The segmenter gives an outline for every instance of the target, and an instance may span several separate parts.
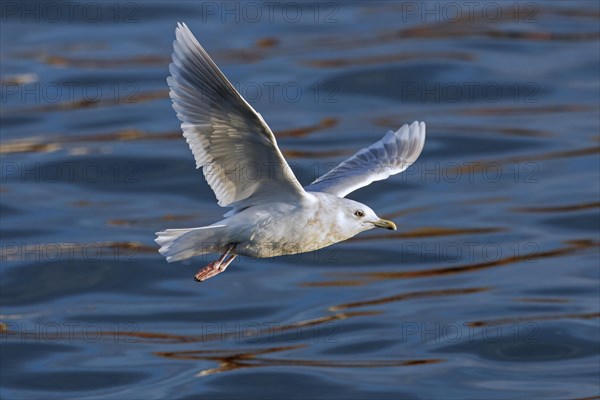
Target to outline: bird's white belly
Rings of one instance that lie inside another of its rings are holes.
[[[254,210],[253,218],[255,222],[249,229],[237,231],[237,235],[235,253],[242,255],[259,258],[264,258],[313,251],[347,239],[336,234],[335,224],[330,223],[327,217],[313,208],[303,207],[285,208],[272,207],[271,209]]]

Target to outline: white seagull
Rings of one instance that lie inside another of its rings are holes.
[[[423,149],[425,138],[425,124],[420,122],[404,125],[395,132],[389,131],[381,140],[361,150],[304,188],[298,182],[279,149],[274,135],[264,120],[236,90],[216,65],[185,24],[178,23],[168,81],[173,107],[182,123],[183,134],[196,160],[196,167],[201,168],[221,207],[232,207],[222,220],[209,226],[184,229],[170,229],[156,233],[156,242],[161,246],[159,251],[170,262],[182,260],[206,253],[222,253],[221,257],[200,270],[195,276],[195,281],[203,281],[224,271],[238,255],[262,258],[313,251],[350,238],[361,232],[377,227],[396,230],[394,222],[379,218],[369,206],[343,197],[355,190],[403,171],[417,159]]]

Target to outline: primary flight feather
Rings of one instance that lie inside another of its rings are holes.
[[[195,158],[197,168],[202,168],[205,178],[214,192],[221,207],[232,207],[223,220],[209,226],[185,229],[170,229],[157,233],[156,242],[161,246],[159,250],[170,262],[208,253],[222,253],[221,257],[200,270],[194,278],[198,281],[203,281],[224,271],[238,254],[255,257],[267,257],[313,251],[347,239],[363,231],[377,227],[396,229],[394,222],[381,219],[366,205],[344,198],[350,192],[403,171],[417,159],[423,149],[425,138],[425,125],[422,121],[404,125],[396,132],[390,131],[379,141],[357,153],[303,189],[278,148],[275,137],[265,121],[235,89],[198,42],[185,24],[178,23],[168,83],[173,106],[181,123],[183,134]]]

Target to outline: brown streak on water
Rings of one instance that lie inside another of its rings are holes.
[[[416,60],[445,59],[451,60],[474,61],[476,57],[469,53],[460,53],[456,52],[450,53],[436,52],[438,53],[405,53],[368,56],[353,58],[318,59],[303,61],[302,64],[319,68],[337,68],[347,66],[378,64],[383,63]]]
[[[525,261],[534,260],[569,255],[573,254],[582,250],[598,247],[600,243],[586,239],[581,240],[575,240],[571,241],[569,246],[529,254],[517,255],[487,262],[463,265],[463,266],[411,271],[377,272],[362,273],[359,275],[372,279],[407,279],[449,275],[454,274],[477,271],[500,266],[504,266]]]
[[[86,69],[108,68],[140,66],[166,66],[171,62],[171,58],[163,55],[155,55],[137,56],[129,58],[115,59],[92,59],[69,57],[54,55],[42,55],[38,57],[40,61],[46,64],[58,67],[76,67]]]
[[[460,235],[479,234],[496,233],[505,231],[505,229],[493,227],[487,228],[454,228],[432,227],[425,227],[406,232],[397,232],[391,233],[373,234],[361,236],[356,236],[348,240],[349,242],[378,240],[385,239],[397,239],[420,238]]]
[[[48,139],[47,135],[43,135],[6,142],[0,143],[0,154],[22,153],[33,152],[54,152],[62,149],[64,144],[71,144],[99,142],[107,143],[124,141],[145,140],[182,140],[182,134],[180,130],[163,132],[146,132],[133,128],[129,128],[107,133],[83,135],[61,135]],[[279,131],[275,135],[278,137],[301,137],[322,130],[328,129],[336,126],[338,122],[336,118],[324,118],[319,124]],[[346,154],[346,152],[340,151],[318,152],[306,152],[288,150],[292,157],[304,157],[308,158],[323,157],[331,157]]]
[[[503,159],[484,161],[474,161],[462,166],[452,166],[447,169],[453,173],[467,174],[471,175],[476,172],[485,171],[488,166],[494,166],[521,163],[525,163],[535,161],[554,160],[564,158],[571,158],[596,154],[600,153],[600,147],[593,146],[595,147],[591,147],[569,150],[554,151],[535,155],[525,156],[520,156]]]
[[[492,288],[477,287],[479,288],[444,289],[438,290],[421,291],[405,293],[371,300],[347,303],[335,306],[329,308],[330,311],[338,311],[343,309],[376,305],[385,304],[393,302],[423,298],[451,296],[478,293],[490,290]]]
[[[540,321],[547,321],[565,319],[584,319],[584,320],[600,318],[600,312],[594,313],[581,313],[561,314],[547,315],[525,316],[515,317],[511,318],[509,317],[505,318],[481,321],[476,321],[468,322],[468,325],[474,327],[481,327],[493,325],[502,325],[511,324],[519,322]]]
[[[336,368],[373,368],[392,367],[415,366],[443,362],[443,359],[413,359],[391,360],[318,360],[313,360],[286,358],[267,358],[262,355],[300,349],[307,345],[296,345],[292,346],[283,346],[258,349],[238,350],[232,351],[227,349],[221,350],[197,350],[174,352],[155,352],[158,356],[171,359],[188,360],[206,360],[218,362],[218,367],[200,371],[197,376],[201,377],[218,373],[227,372],[242,368],[249,368],[273,366],[331,367]]]
[[[541,213],[568,212],[577,211],[596,208],[600,207],[600,202],[592,202],[588,203],[574,204],[559,206],[548,206],[528,207],[524,207],[514,208],[510,210],[518,212]]]

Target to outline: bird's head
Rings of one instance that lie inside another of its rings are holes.
[[[394,222],[380,218],[376,214],[371,208],[361,203],[348,199],[343,198],[342,208],[341,206],[342,214],[339,222],[338,222],[345,231],[349,231],[357,233],[375,228],[383,228],[391,230],[396,230],[397,228]]]

